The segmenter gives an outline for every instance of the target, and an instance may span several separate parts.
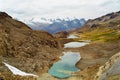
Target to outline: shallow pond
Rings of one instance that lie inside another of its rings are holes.
[[[60,56],[61,60],[53,64],[53,65],[48,72],[49,74],[55,77],[61,78],[65,78],[70,77],[73,72],[79,71],[79,69],[75,67],[75,64],[79,61],[81,57],[80,58],[80,53],[78,52],[63,52],[64,55],[61,57]]]
[[[84,42],[70,42],[65,44],[64,43],[64,48],[76,48],[84,46],[90,43]]]
[[[74,38],[72,39],[76,38],[80,38],[79,37],[74,35],[70,35],[66,38]]]

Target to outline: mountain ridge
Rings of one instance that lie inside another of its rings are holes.
[[[69,32],[71,36],[73,34],[79,37],[80,38],[74,39],[72,40],[75,41],[79,41],[77,42],[84,40],[89,40],[91,41],[89,45],[84,46],[78,49],[80,51],[82,58],[82,59],[77,65],[80,69],[84,69],[82,71],[78,72],[78,75],[82,77],[83,79],[80,80],[118,80],[120,79],[120,75],[119,70],[117,73],[117,69],[119,69],[119,64],[120,40],[120,11],[116,12],[110,13],[100,17],[96,18],[97,19],[88,20],[85,25],[81,28],[77,28],[77,29],[70,32]],[[116,57],[112,58],[112,56],[116,56]],[[115,75],[112,74],[115,73]],[[115,55],[119,55],[117,56]],[[79,80],[79,76],[78,79]]]
[[[59,19],[61,18],[54,19],[50,19],[42,18],[42,22],[41,20],[34,21],[34,19],[33,19],[30,21],[26,22],[26,24],[27,24],[34,30],[43,30],[48,32],[52,34],[65,30],[63,31],[67,31],[75,29],[84,25],[86,21],[84,18],[80,19],[75,18],[73,19],[68,18],[66,19]]]
[[[59,50],[58,41],[52,35],[44,31],[37,31],[33,30],[30,28],[25,24],[19,21],[15,20],[6,13],[4,12],[0,12],[0,53],[0,65],[2,68],[2,70],[6,69],[7,71],[0,72],[1,73],[0,76],[4,76],[2,77],[6,80],[9,80],[14,79],[14,75],[7,69],[6,68],[2,63],[3,61],[10,64],[23,71],[33,73],[38,75],[42,74],[42,73],[47,71],[52,64],[57,60],[58,60],[59,52],[58,48]]]
[[[111,24],[115,22],[115,21],[118,22],[120,21],[120,11],[116,12],[113,12],[100,17],[93,19],[89,19],[86,23],[82,28],[78,28],[82,30],[83,29],[84,31],[84,28],[88,26],[88,29],[87,30],[91,28],[92,28],[96,27],[100,25],[105,25],[101,23]],[[107,25],[106,27],[108,27]]]

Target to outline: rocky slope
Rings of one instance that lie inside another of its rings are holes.
[[[66,37],[70,34],[66,31],[60,31],[62,32],[58,32],[53,35],[54,37],[59,38],[68,38]]]
[[[12,19],[12,17],[8,15],[8,14],[4,12],[0,12],[0,58],[1,56],[0,61],[1,65],[0,66],[0,74],[3,75],[4,79],[6,77],[8,77],[6,72],[2,70],[6,69],[5,68],[5,67],[2,63],[3,61],[12,65],[24,71],[33,73],[39,75],[44,72],[46,72],[51,65],[58,59],[59,54],[58,47],[59,49],[58,42],[53,36],[46,32],[42,31],[35,31],[31,30],[28,26],[23,23],[16,20]],[[5,74],[6,73],[6,76]]]
[[[120,24],[119,26],[120,18],[120,11],[116,12],[115,12],[108,14],[105,15],[97,18],[95,19],[91,19],[87,21],[85,25],[81,28],[77,29],[76,31],[80,33],[87,31],[88,33],[88,31],[92,31],[97,28],[105,28],[117,30],[120,29]]]
[[[89,45],[84,46],[80,48],[74,49],[76,48],[66,49],[69,50],[80,52],[82,58],[83,59],[79,61],[77,65],[81,70],[82,71],[78,72],[78,75],[82,77],[83,80],[93,80],[93,79],[97,73],[98,71],[99,73],[99,67],[105,64],[109,59],[110,58],[118,52],[120,51],[120,12],[114,12],[98,18],[92,20],[88,20],[88,21],[83,27],[70,32],[69,32],[71,35],[74,34],[80,37],[76,39],[73,39],[73,41],[78,41],[89,40],[91,41]],[[110,74],[108,77],[100,79],[98,80],[103,80],[101,79],[107,80],[105,79],[111,80],[116,77],[120,75],[119,74],[113,75],[111,75],[112,73],[108,71]],[[101,74],[103,78],[105,76],[104,74],[104,69]],[[116,63],[115,61],[115,65],[119,63],[120,62]],[[108,68],[111,69],[115,69],[113,68]],[[106,72],[108,70],[106,69],[105,69]],[[116,68],[119,69],[119,68],[120,67]],[[112,65],[114,65],[113,63]],[[97,80],[96,78],[95,80]]]
[[[120,52],[118,53],[117,53],[108,60],[103,66],[99,67],[99,71],[97,73],[97,75],[96,75],[94,80],[119,80],[120,78],[119,74],[120,76]],[[115,76],[115,77],[114,78],[114,76]]]
[[[71,40],[67,38],[63,37],[63,39],[61,36],[60,40],[61,44],[63,44],[67,42],[76,41],[74,42],[78,41],[78,42],[86,40],[91,41],[90,44],[87,45],[80,48],[67,48],[63,50],[65,51],[69,51],[80,52],[82,59],[75,65],[82,71],[74,73],[72,77],[68,78],[68,80],[118,80],[120,79],[119,66],[119,56],[120,54],[118,53],[120,50],[120,12],[116,12],[116,13],[107,14],[107,15],[97,18],[98,19],[89,20],[83,27],[73,31],[67,33],[70,33],[70,35],[75,35],[79,38],[71,39]],[[56,34],[59,35],[61,35],[61,33]],[[56,79],[54,80],[58,80],[60,79]],[[54,79],[53,77],[52,79]]]

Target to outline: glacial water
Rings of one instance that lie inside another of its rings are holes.
[[[90,43],[86,42],[70,42],[65,44],[64,43],[64,48],[78,48],[86,45]]]
[[[73,72],[79,71],[79,69],[75,67],[75,64],[79,61],[81,57],[80,58],[80,53],[78,52],[63,52],[64,55],[61,57],[60,56],[61,60],[53,64],[53,65],[48,72],[49,74],[55,77],[60,78],[65,78],[70,77]]]
[[[78,38],[80,38],[74,35],[70,35],[66,38],[70,39],[74,38],[72,39]]]

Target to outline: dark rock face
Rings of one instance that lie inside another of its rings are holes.
[[[8,14],[4,12],[0,12],[0,18],[3,18],[7,17],[12,18],[12,17],[8,15]]]
[[[1,76],[0,79],[0,80],[4,80]]]
[[[96,24],[94,24],[90,26],[92,27],[90,28],[95,28],[99,25]]]
[[[58,47],[59,49],[58,42],[53,36],[48,33],[44,31],[34,31],[32,30],[27,26],[23,23],[15,20],[13,19],[8,15],[6,13],[0,12],[0,17],[3,17],[1,18],[0,19],[0,57],[2,57],[2,60],[0,61],[6,60],[6,62],[24,71],[39,74],[47,71],[52,64],[58,59],[59,54]]]

